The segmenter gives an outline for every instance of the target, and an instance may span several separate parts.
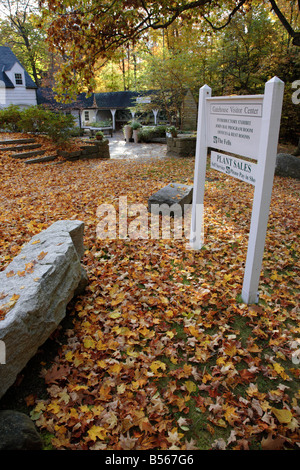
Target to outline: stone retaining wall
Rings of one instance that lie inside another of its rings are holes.
[[[82,145],[78,151],[69,152],[61,150],[57,152],[58,155],[63,157],[67,160],[72,160],[70,161],[81,159],[105,159],[110,158],[109,142],[107,139],[100,141],[95,140],[92,144]]]
[[[191,157],[195,156],[196,144],[196,137],[188,135],[189,136],[179,136],[175,138],[171,137],[167,137],[167,154],[182,157]]]

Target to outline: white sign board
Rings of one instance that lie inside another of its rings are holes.
[[[242,160],[232,156],[212,151],[211,154],[211,168],[236,178],[242,181],[255,185],[256,179],[256,171],[257,165],[254,163],[248,161]]]
[[[208,146],[233,153],[250,158],[257,159],[260,139],[261,122],[263,109],[263,98],[259,95],[252,97],[245,97],[219,98],[213,98],[207,99],[208,113],[207,128],[208,142]]]
[[[147,104],[151,103],[151,97],[137,97],[136,101],[138,102],[136,103],[143,104]]]
[[[264,249],[275,168],[284,88],[284,84],[279,78],[275,77],[266,83],[264,95],[223,97],[211,97],[211,89],[206,85],[200,89],[199,100],[197,135],[193,193],[192,218],[190,244],[193,249],[200,249],[203,245],[203,210],[206,167],[208,147],[212,147],[211,156],[211,167],[217,170],[251,184],[255,186],[249,238],[242,293],[244,303],[258,303],[258,288]],[[253,163],[227,154],[221,153],[220,150],[233,154],[255,159],[258,163]]]

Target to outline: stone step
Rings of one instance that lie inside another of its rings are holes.
[[[41,146],[41,144],[26,144],[22,145],[16,145],[8,147],[0,147],[0,151],[11,151],[26,150],[30,150],[38,148],[42,147]]]
[[[57,158],[57,154],[53,155],[47,155],[43,157],[39,158],[37,158],[25,161],[24,163],[27,164],[41,163],[55,160]]]
[[[13,154],[9,156],[13,158],[16,159],[21,159],[28,158],[40,155],[43,155],[45,152],[45,150],[35,150],[37,151],[25,152],[19,153],[17,154]]]
[[[24,138],[22,139],[14,139],[0,140],[0,145],[20,144],[28,143],[34,143],[35,141],[35,139],[33,138]]]

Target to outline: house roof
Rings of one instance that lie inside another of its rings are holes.
[[[82,109],[89,108],[93,107],[93,94],[88,97],[86,93],[82,93],[78,95],[76,100],[71,103],[60,103],[55,99],[55,95],[52,89],[47,87],[37,88],[37,105],[44,105],[49,107],[49,108],[66,110],[77,109]]]
[[[133,91],[119,91],[117,92],[113,92],[95,93],[95,97],[96,103],[98,108],[105,109],[112,109],[117,108],[115,109],[134,107],[136,98],[141,94]]]
[[[76,100],[68,104],[64,104],[60,103],[55,100],[55,95],[52,89],[43,87],[37,90],[37,104],[43,105],[58,109],[70,110],[71,109],[89,109],[93,108],[102,109],[125,109],[135,106],[137,97],[146,96],[152,93],[151,91],[144,92],[126,91],[97,93],[93,93],[89,96],[84,93],[79,94]]]
[[[0,46],[0,78],[4,83],[6,88],[16,88],[12,82],[7,75],[5,71],[9,71],[13,67],[16,62],[24,69],[25,79],[25,84],[26,88],[32,88],[36,90],[37,86],[22,65],[10,48],[6,46]]]

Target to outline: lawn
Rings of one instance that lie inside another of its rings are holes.
[[[191,251],[186,239],[122,239],[102,240],[97,238],[97,208],[104,203],[113,204],[117,212],[119,198],[126,195],[128,204],[140,203],[146,206],[149,196],[171,182],[193,184],[194,159],[157,159],[151,161],[93,160],[27,165],[3,153],[0,158],[0,265],[3,270],[29,239],[59,219],[79,219],[85,222],[85,251],[83,263],[90,279],[85,294],[73,300],[68,307],[68,326],[56,335],[54,356],[40,361],[38,371],[45,385],[46,393],[35,390],[25,398],[27,410],[45,440],[45,447],[52,449],[82,450],[95,449],[121,450],[172,449],[176,450],[209,449],[299,449],[299,357],[295,354],[299,347],[299,184],[297,180],[275,177],[261,278],[259,304],[254,306],[243,305],[240,297],[246,256],[253,196],[253,187],[208,168],[205,198],[205,245],[201,251]]]

